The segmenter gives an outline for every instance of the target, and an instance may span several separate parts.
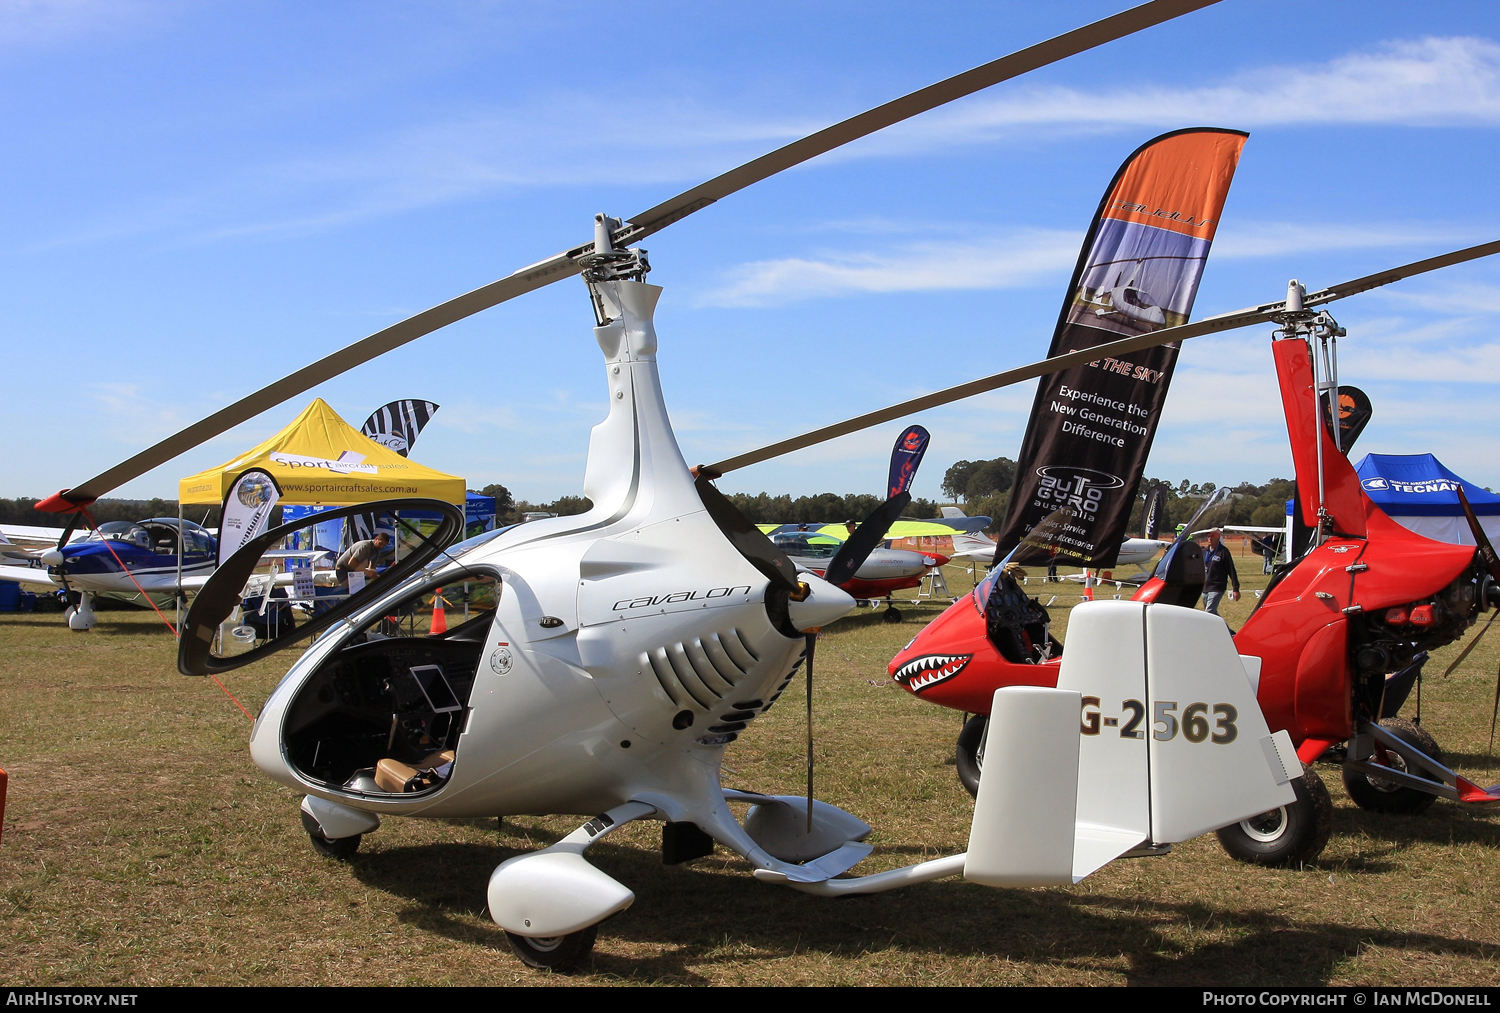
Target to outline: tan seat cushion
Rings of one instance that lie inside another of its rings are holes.
[[[431,753],[414,766],[389,758],[379,760],[375,769],[374,779],[378,787],[383,791],[394,793],[402,793],[408,790],[408,785],[424,771],[431,771],[453,761],[455,753],[452,749]],[[429,786],[435,779],[428,778]]]
[[[382,758],[376,765],[374,779],[378,787],[383,791],[394,793],[402,793],[410,780],[418,776],[419,772],[416,768],[391,758]]]

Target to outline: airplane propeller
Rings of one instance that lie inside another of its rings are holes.
[[[930,440],[930,435],[924,427],[914,425],[906,428],[898,437],[892,450],[888,484],[889,497],[874,510],[846,540],[831,560],[825,574],[825,580],[840,586],[852,578],[871,553],[884,539],[891,526],[911,502],[910,489]]]
[[[746,187],[872,133],[991,86],[1213,4],[1220,0],[1153,0],[930,85],[790,143],[698,185],[623,222],[598,216],[594,240],[554,255],[367,336],[244,397],[94,477],[37,503],[36,509],[60,513],[75,511],[115,488],[316,385],[456,321],[583,271],[593,259],[606,258],[707,206]]]
[[[1500,583],[1500,558],[1476,516],[1461,485],[1457,485],[1456,491],[1479,554],[1484,561],[1492,582]],[[1492,726],[1487,754],[1492,756],[1497,722],[1500,718],[1500,670],[1497,670],[1497,679],[1495,701],[1492,711]],[[1494,620],[1494,616],[1479,633],[1449,671],[1468,654],[1488,630]],[[1493,584],[1482,585],[1481,600],[1488,599],[1493,592]],[[1496,602],[1495,607],[1500,611],[1500,602]]]

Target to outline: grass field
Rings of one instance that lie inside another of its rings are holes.
[[[483,907],[487,875],[502,859],[551,842],[581,822],[572,818],[447,821],[388,820],[348,865],[315,855],[297,818],[297,795],[264,779],[247,758],[248,721],[210,681],[175,675],[174,642],[152,613],[108,612],[90,634],[69,633],[58,615],[0,615],[0,764],[11,776],[0,856],[0,927],[8,981],[17,984],[1072,984],[1500,984],[1500,938],[1491,891],[1500,879],[1500,813],[1441,801],[1417,818],[1366,814],[1346,799],[1336,767],[1320,768],[1336,804],[1334,837],[1317,865],[1295,870],[1254,869],[1229,860],[1211,836],[1179,846],[1170,857],[1117,862],[1073,888],[992,891],[953,879],[877,896],[829,901],[762,884],[723,851],[680,867],[661,866],[656,824],[632,825],[589,852],[598,866],[636,891],[635,907],[602,926],[591,966],[569,977],[529,970],[513,957]],[[876,850],[859,872],[963,850],[972,806],[951,765],[961,715],[920,702],[886,680],[885,663],[937,609],[921,607],[893,626],[866,612],[835,623],[820,644],[816,712],[819,796],[870,821]],[[1428,666],[1422,720],[1461,771],[1486,785],[1486,752],[1500,634],[1445,680],[1438,677],[1464,644],[1444,648]],[[804,731],[799,689],[727,752],[725,784],[770,792],[801,793]],[[286,667],[274,659],[229,675],[227,685],[254,712]],[[1077,585],[1036,586],[1031,591],[1063,594],[1051,609],[1061,625]],[[1232,627],[1244,621],[1253,596],[1224,608]],[[949,570],[955,592],[971,586],[956,567]]]

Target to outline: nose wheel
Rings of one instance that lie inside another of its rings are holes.
[[[1435,803],[1437,796],[1417,788],[1397,784],[1346,764],[1343,773],[1343,781],[1350,798],[1364,810],[1383,813],[1416,814],[1423,812]],[[1395,718],[1381,721],[1381,726],[1421,753],[1440,763],[1445,762],[1442,750],[1432,736],[1422,727],[1404,719]],[[1394,770],[1429,777],[1420,762],[1403,754],[1402,746],[1386,746],[1384,751],[1385,765]]]
[[[566,970],[575,967],[587,959],[596,942],[597,924],[576,932],[557,937],[526,937],[507,931],[505,935],[512,950],[526,965],[539,969]]]

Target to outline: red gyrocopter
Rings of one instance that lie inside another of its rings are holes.
[[[1360,806],[1373,811],[1418,813],[1442,796],[1463,803],[1500,802],[1500,785],[1482,789],[1446,767],[1438,744],[1420,725],[1395,717],[1430,651],[1458,639],[1482,609],[1500,606],[1500,566],[1483,530],[1469,512],[1477,547],[1435,542],[1394,523],[1366,496],[1340,446],[1328,399],[1337,389],[1336,343],[1343,330],[1314,305],[1492,251],[1492,245],[1421,262],[1309,295],[1294,281],[1286,301],[1158,332],[1150,337],[1166,341],[1269,319],[1279,324],[1272,346],[1301,498],[1302,520],[1312,529],[1307,552],[1277,570],[1247,622],[1234,638],[1270,729],[1287,729],[1305,766],[1321,759],[1341,762],[1348,795]],[[959,735],[957,757],[960,779],[975,792],[982,766],[990,700],[1001,685],[1055,686],[1064,647],[1049,633],[1047,612],[1025,593],[1001,560],[988,579],[934,620],[891,661],[888,671],[897,682],[924,700],[974,714]],[[1322,851],[1331,830],[1332,809],[1326,788],[1310,768],[1297,785],[1297,802],[1218,831],[1224,849],[1238,859],[1265,864],[1308,861]],[[1111,718],[1111,701],[1084,701],[1084,734],[1150,735],[1211,733],[1215,717],[1168,701],[1129,702]],[[1189,526],[1132,600],[1193,606],[1204,580],[1203,557]]]

